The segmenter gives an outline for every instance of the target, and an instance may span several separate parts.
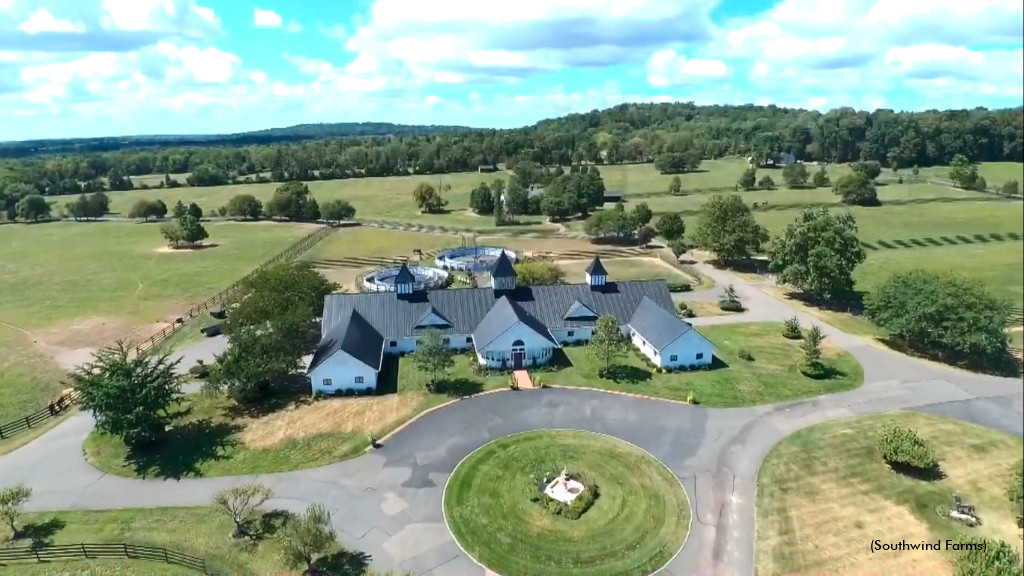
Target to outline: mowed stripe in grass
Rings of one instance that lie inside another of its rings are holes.
[[[823,424],[798,431],[775,446],[761,466],[758,478],[756,564],[759,574],[950,574],[950,554],[940,551],[870,552],[871,540],[921,542],[973,534],[1004,540],[1020,550],[1021,544],[1011,504],[1003,493],[1009,481],[1010,466],[1022,456],[1022,440],[994,430],[933,415],[899,412]],[[930,482],[895,473],[877,456],[874,442],[881,427],[891,422],[912,427],[936,449],[945,478]],[[954,492],[976,505],[984,525],[970,529],[940,517],[936,509],[949,509]]]
[[[459,465],[446,486],[444,506],[447,522],[457,541],[474,559],[501,575],[542,574],[549,576],[630,576],[655,573],[680,550],[688,533],[690,512],[686,494],[673,474],[659,462],[637,448],[609,437],[578,431],[539,431],[520,434],[497,440],[475,452]],[[583,473],[597,483],[601,494],[592,507],[577,521],[558,517],[528,499],[537,485],[531,474],[557,473],[565,465],[574,473]]]

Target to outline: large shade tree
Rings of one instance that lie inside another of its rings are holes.
[[[110,348],[103,348],[95,353],[93,361],[79,367],[72,375],[72,384],[80,394],[80,406],[94,415],[97,429],[120,438],[130,447],[139,448],[161,440],[173,417],[172,408],[181,397],[180,379],[175,370],[180,360],[171,361],[169,355],[136,355],[123,341]]]
[[[748,258],[760,250],[762,245],[768,238],[767,231],[757,223],[750,209],[738,194],[715,195],[702,205],[696,228],[691,239],[700,246],[714,253],[719,260],[724,262]]]
[[[802,211],[794,221],[788,225],[781,236],[774,238],[768,250],[769,270],[778,276],[780,281],[819,298],[835,298],[852,292],[854,287],[853,273],[856,267],[863,262],[866,256],[857,236],[857,227],[855,219],[849,211],[834,215],[828,208],[810,208]]]

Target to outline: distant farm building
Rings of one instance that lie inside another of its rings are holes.
[[[603,201],[606,203],[616,203],[624,201],[624,194],[619,191],[606,190],[604,194]]]
[[[492,173],[498,170],[497,166],[492,164],[488,164],[486,165],[478,165],[478,173]]]

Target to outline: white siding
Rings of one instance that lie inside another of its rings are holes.
[[[416,352],[418,340],[417,337],[407,337],[394,340],[384,340],[384,350],[386,354],[399,354]],[[464,350],[472,347],[473,345],[469,334],[442,334],[441,337],[449,339],[449,347],[453,349]],[[396,346],[391,346],[392,341],[396,343]]]
[[[531,366],[537,364],[545,364],[550,358],[553,351],[557,346],[520,321],[482,350],[477,349],[477,357],[479,362],[491,368],[501,369],[503,359],[507,368],[512,368],[512,350],[514,341],[523,340],[526,354],[524,361],[524,366]]]
[[[630,329],[630,339],[634,345],[658,367],[674,368],[711,365],[713,358],[714,347],[709,341],[695,329],[692,329],[660,351],[654,349],[640,334]]]
[[[333,395],[339,390],[362,390],[367,388],[376,389],[377,379],[377,371],[356,359],[344,351],[338,351],[310,372],[309,376],[313,393],[322,392],[329,395]],[[357,382],[357,378],[362,378],[362,382]],[[329,380],[329,384],[324,381]]]
[[[592,335],[592,327],[584,326],[585,327],[563,328],[551,329],[551,333],[559,343],[565,343],[588,342]],[[569,331],[573,333],[571,337]]]

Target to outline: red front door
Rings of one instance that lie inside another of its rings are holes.
[[[512,357],[513,369],[522,369],[524,361],[525,355],[525,351],[521,350],[513,350]]]

